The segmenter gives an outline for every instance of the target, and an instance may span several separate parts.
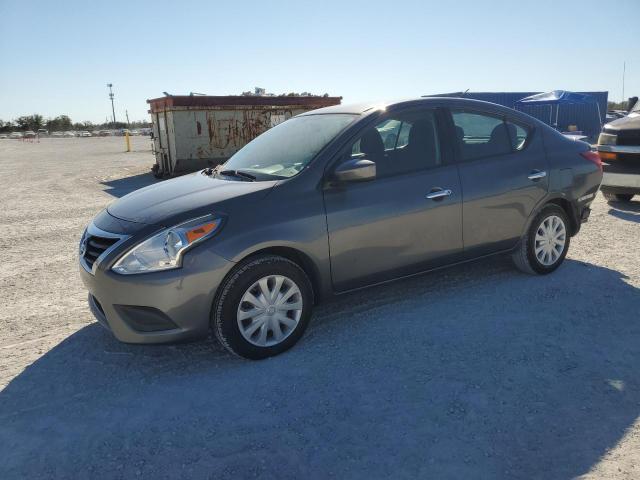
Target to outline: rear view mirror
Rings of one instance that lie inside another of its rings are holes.
[[[334,172],[334,178],[340,182],[352,182],[369,181],[376,178],[376,165],[373,161],[362,158],[358,159],[351,159],[339,165]]]

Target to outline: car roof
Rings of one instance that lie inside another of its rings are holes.
[[[386,102],[362,102],[364,103],[343,104],[315,109],[301,114],[301,116],[305,115],[326,114],[352,114],[359,115],[373,110],[386,108]]]
[[[366,116],[381,110],[394,110],[398,108],[416,106],[446,106],[450,108],[454,108],[478,110],[503,115],[508,115],[511,117],[540,125],[544,125],[542,122],[522,112],[498,104],[474,99],[455,97],[432,97],[427,96],[422,97],[390,101],[381,101],[340,105],[326,107],[305,112],[301,116],[308,115],[331,114],[350,114]]]

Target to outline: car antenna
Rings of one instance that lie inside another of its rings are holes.
[[[469,88],[463,92],[462,93],[460,96],[460,98],[464,98],[468,92],[469,90]]]

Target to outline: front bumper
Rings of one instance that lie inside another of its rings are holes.
[[[89,305],[93,314],[100,323],[111,331],[118,340],[128,343],[162,343],[179,341],[204,336],[208,334],[210,314],[216,291],[225,276],[235,264],[212,252],[205,243],[187,253],[183,259],[183,267],[178,269],[135,275],[121,275],[99,268],[93,274],[80,265],[80,276],[89,293]]]
[[[635,154],[640,155],[640,145],[598,145],[597,148],[598,151],[605,152],[621,154],[631,154],[631,155]]]
[[[603,160],[603,180],[601,186],[602,190],[614,193],[627,193],[640,194],[640,146],[612,146],[600,145],[597,150],[604,152],[615,153],[618,157],[614,160]]]

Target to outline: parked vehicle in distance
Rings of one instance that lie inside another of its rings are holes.
[[[59,138],[64,136],[63,132],[54,132],[50,135],[53,137]]]
[[[23,135],[25,139],[26,138],[32,138],[36,137],[36,133],[34,131],[28,130],[29,131],[25,131]]]
[[[80,137],[92,137],[92,134],[88,131],[81,131],[79,134]]]
[[[628,115],[605,125],[599,137],[597,149],[603,162],[604,174],[601,189],[604,196],[611,202],[630,202],[634,196],[640,194],[640,102],[636,100]]]
[[[21,132],[12,132],[9,136],[9,138],[14,139],[22,139],[23,137],[23,133]]]
[[[518,111],[485,102],[456,98],[432,97],[383,105],[373,104],[329,107],[304,113],[273,127],[246,145],[222,165],[146,187],[116,200],[94,218],[83,234],[79,249],[80,275],[89,292],[89,305],[96,318],[121,341],[132,343],[160,343],[207,335],[210,329],[230,352],[256,360],[284,352],[300,339],[310,320],[313,306],[329,296],[494,254],[510,254],[519,270],[532,274],[549,274],[562,264],[572,238],[587,219],[602,177],[600,158],[585,142],[569,140],[541,122]]]
[[[9,138],[9,134],[5,134],[3,133],[1,134],[0,135],[0,139],[7,139]]]
[[[76,136],[75,132],[71,131],[66,131],[64,132],[63,133],[63,137],[74,137]]]
[[[37,135],[40,136],[48,136],[49,134],[48,130],[46,129],[38,129],[37,131]]]
[[[605,123],[608,123],[618,119],[626,116],[628,112],[619,110],[610,110],[606,112],[605,121]]]

